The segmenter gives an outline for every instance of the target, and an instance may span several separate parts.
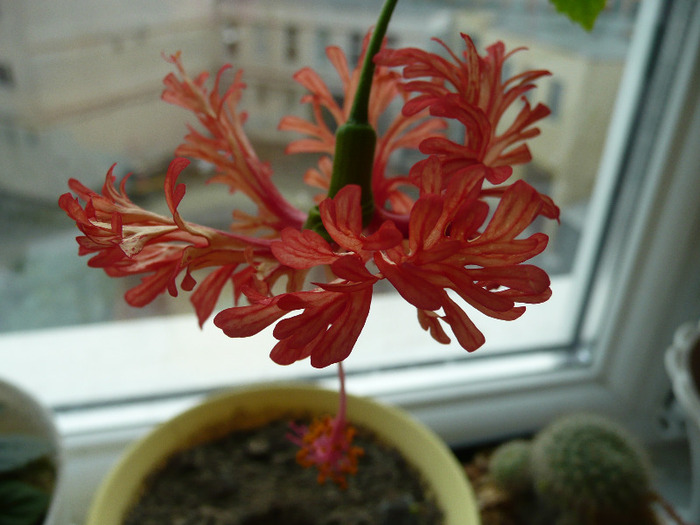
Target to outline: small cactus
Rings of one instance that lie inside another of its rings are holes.
[[[513,495],[522,494],[528,491],[532,488],[532,479],[530,466],[531,444],[529,441],[519,439],[504,443],[497,448],[492,455],[489,461],[489,471],[494,482],[497,486]]]
[[[541,500],[555,506],[561,514],[561,523],[594,524],[629,522],[624,517],[637,516],[635,523],[644,523],[648,512],[651,490],[646,456],[642,450],[622,428],[607,419],[591,415],[576,415],[562,418],[541,431],[532,441],[531,466],[535,489]]]

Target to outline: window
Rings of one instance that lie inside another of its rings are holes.
[[[10,88],[15,86],[15,81],[11,66],[8,64],[0,63],[0,87]]]
[[[350,36],[350,41],[348,55],[348,59],[349,63],[357,63],[361,53],[362,47],[362,42],[364,37],[364,33],[357,32],[353,32]]]
[[[298,57],[298,27],[290,25],[286,27],[285,31],[286,37],[286,60],[289,62],[295,62]]]
[[[509,323],[474,317],[487,336],[487,346],[470,355],[455,345],[441,347],[419,328],[412,308],[389,292],[375,300],[366,329],[347,365],[349,390],[403,404],[454,443],[534,430],[554,414],[574,408],[617,411],[652,437],[658,435],[665,389],[660,358],[675,325],[700,316],[698,275],[693,264],[700,255],[694,232],[700,231],[696,197],[700,191],[693,158],[698,137],[698,3],[687,0],[621,2],[605,13],[590,36],[554,14],[546,2],[504,2],[496,9],[418,0],[399,5],[396,24],[432,30],[410,35],[429,46],[433,27],[423,7],[437,4],[451,13],[445,35],[472,30],[482,45],[502,38],[510,49],[524,45],[530,49],[513,55],[512,68],[541,63],[552,71],[554,81],[531,95],[549,98],[557,117],[541,124],[542,135],[533,146],[534,164],[517,175],[547,189],[562,207],[561,224],[549,230],[552,245],[539,262],[552,274],[553,298],[530,308],[522,320]],[[188,400],[213,389],[255,381],[305,379],[335,384],[333,370],[313,371],[305,361],[282,369],[269,361],[270,332],[242,341],[230,340],[208,323],[201,332],[185,297],[162,297],[141,311],[126,306],[120,296],[135,283],[109,279],[77,256],[74,227],[55,205],[67,179],[76,176],[98,188],[108,167],[117,160],[119,173],[131,171],[157,188],[162,182],[162,166],[185,132],[185,114],[156,100],[166,67],[138,67],[141,90],[127,89],[89,108],[47,98],[57,72],[43,67],[52,51],[51,41],[33,47],[24,67],[34,72],[31,92],[43,111],[26,115],[38,140],[29,148],[0,143],[0,332],[0,372],[36,391],[58,411],[67,434],[121,425],[150,424]],[[187,219],[225,228],[235,197],[193,178],[180,210]],[[296,205],[310,206],[312,197],[297,184],[310,159],[283,157],[280,144],[264,142],[264,131],[256,130],[256,148],[268,156],[282,187]],[[285,42],[271,27],[228,20],[227,2],[217,2],[218,15],[209,18],[250,35],[259,53],[248,58],[258,64],[234,63],[251,75],[249,86],[265,85],[255,75],[272,41]],[[211,47],[166,22],[152,31],[171,31],[190,52],[189,71],[217,70],[221,42]],[[100,48],[109,55],[109,41],[83,39],[80,26],[58,37],[65,46],[95,46],[82,51],[99,67]],[[347,1],[332,4],[342,18],[365,13]],[[159,194],[138,196],[144,207],[167,211]],[[304,49],[294,33],[294,53],[313,63],[318,51]],[[324,15],[312,40],[334,40]],[[316,2],[295,1],[312,25]],[[111,55],[109,67],[128,73],[134,66]],[[41,19],[32,27],[30,17],[26,31],[40,39]],[[0,107],[0,114],[24,111],[23,106]],[[93,87],[81,79],[80,89],[90,93]],[[150,157],[141,154],[145,143]]]
[[[255,40],[254,46],[254,53],[259,60],[266,60],[270,52],[270,48],[271,44],[270,39],[270,30],[264,22],[259,22],[252,27]]]
[[[562,103],[561,99],[563,95],[563,84],[560,82],[555,80],[551,80],[549,90],[547,98],[547,104],[550,109],[553,118],[557,118],[561,109],[560,107]]]
[[[323,26],[317,30],[316,35],[316,52],[315,65],[321,66],[326,64],[327,60],[325,49],[329,46],[331,41],[331,36],[330,31],[327,27]]]
[[[235,57],[238,53],[240,46],[240,40],[241,38],[240,33],[236,25],[232,24],[225,27],[222,31],[222,40],[225,47],[229,55]]]

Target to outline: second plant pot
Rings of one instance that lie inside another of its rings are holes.
[[[60,490],[62,475],[62,451],[60,439],[52,414],[33,395],[16,385],[0,379],[0,524],[59,525]]]

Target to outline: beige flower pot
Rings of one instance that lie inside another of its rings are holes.
[[[127,511],[136,499],[144,477],[174,452],[238,428],[254,427],[275,419],[297,413],[323,414],[336,412],[338,393],[307,386],[266,386],[235,391],[215,396],[158,427],[130,448],[101,484],[89,512],[86,525],[121,525]],[[463,469],[446,445],[430,430],[402,410],[359,397],[348,396],[348,419],[355,424],[369,428],[388,444],[396,447],[423,477],[428,486],[434,493],[445,515],[445,525],[478,525],[480,521],[474,495]]]

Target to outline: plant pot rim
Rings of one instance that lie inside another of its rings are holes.
[[[28,408],[34,424],[37,428],[36,433],[47,439],[50,443],[52,451],[51,457],[55,471],[55,479],[50,502],[42,525],[52,525],[59,522],[59,518],[63,483],[64,462],[62,440],[57,428],[52,411],[47,407],[35,396],[26,389],[6,378],[0,377],[0,393],[9,394],[10,402],[15,401]]]
[[[130,446],[100,485],[89,510],[86,525],[121,525],[126,511],[138,496],[142,479],[161,464],[173,453],[240,428],[250,428],[292,414],[310,414],[336,413],[338,393],[311,385],[274,383],[240,388],[212,395],[200,403],[160,425]],[[464,470],[450,450],[436,434],[401,409],[359,396],[348,395],[348,419],[354,424],[372,429],[382,441],[397,448],[423,477],[428,489],[432,490],[444,514],[444,525],[478,525],[480,521],[476,498]]]

